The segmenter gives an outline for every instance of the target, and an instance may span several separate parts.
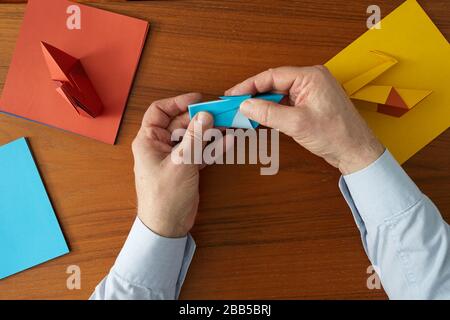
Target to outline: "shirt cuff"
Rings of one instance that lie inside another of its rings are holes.
[[[167,238],[157,235],[144,225],[139,218],[136,218],[126,241],[112,269],[113,272],[130,283],[148,288],[176,288],[176,296],[177,298],[184,280],[195,250],[195,243],[190,235],[180,238]]]
[[[401,213],[405,211],[422,199],[422,193],[397,162],[388,150],[386,149],[384,153],[375,161],[367,167],[361,170],[348,175],[343,176],[346,186],[354,204],[364,223],[374,225],[379,225],[385,222],[388,218]]]

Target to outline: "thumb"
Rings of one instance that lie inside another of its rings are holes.
[[[293,107],[278,104],[274,102],[254,98],[245,100],[240,106],[240,112],[247,117],[265,126],[277,129],[291,137],[298,126],[296,122],[298,119],[298,111]]]
[[[177,153],[177,156],[182,158],[182,163],[187,164],[202,164],[203,160],[203,150],[207,142],[203,138],[205,131],[213,127],[214,121],[212,115],[206,112],[198,112],[190,122],[186,131],[179,145],[175,147],[172,153]]]

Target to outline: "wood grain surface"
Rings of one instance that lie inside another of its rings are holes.
[[[152,101],[190,91],[202,92],[207,100],[222,94],[224,90],[247,77],[271,67],[283,65],[311,65],[325,62],[365,31],[366,9],[369,4],[379,4],[385,16],[403,1],[364,0],[250,1],[193,0],[189,1],[148,1],[92,4],[98,7],[151,21],[151,28],[131,94],[116,145],[112,146],[41,125],[0,114],[0,145],[23,136],[28,138],[51,199],[71,250],[70,254],[0,281],[0,299],[86,299],[111,267],[127,235],[135,215],[136,206],[130,146],[145,111]],[[260,176],[258,165],[225,165],[206,168],[201,175],[201,202],[197,222],[192,232],[198,247],[181,294],[181,299],[272,299],[318,298],[323,299],[387,299],[383,290],[369,290],[366,286],[368,260],[362,248],[360,237],[350,212],[337,187],[339,173],[324,162],[301,148],[285,136],[281,136],[279,173],[274,176]],[[404,167],[419,186],[438,206],[446,219],[450,220],[450,131],[448,130],[407,162]],[[0,88],[3,86],[23,16],[25,4],[0,4]],[[419,1],[448,40],[450,35],[449,0]],[[82,273],[82,290],[67,290],[66,285],[66,268],[73,264],[80,266]]]

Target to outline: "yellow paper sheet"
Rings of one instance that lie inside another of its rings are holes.
[[[381,21],[381,29],[370,29],[325,64],[331,72],[342,84],[378,65],[380,61],[370,52],[374,50],[384,52],[395,57],[399,61],[396,65],[383,73],[369,84],[383,86],[387,85],[402,88],[433,91],[432,93],[401,117],[394,117],[370,110],[367,106],[367,102],[353,101],[374,132],[400,163],[404,162],[450,126],[450,45],[434,24],[415,0],[407,0]],[[408,96],[408,92],[399,92],[405,100],[414,99]]]

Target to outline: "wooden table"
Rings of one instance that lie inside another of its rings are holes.
[[[152,25],[116,145],[112,146],[5,115],[0,115],[0,145],[22,136],[28,137],[39,167],[71,250],[70,254],[0,281],[0,299],[86,299],[111,267],[126,237],[135,215],[136,208],[130,145],[146,109],[152,101],[190,91],[201,91],[207,99],[221,95],[225,89],[249,76],[273,66],[288,65],[307,65],[323,63],[365,31],[366,9],[373,0],[319,1],[242,1],[159,1],[128,3],[102,3],[95,6],[151,21]],[[295,299],[299,298],[386,299],[384,290],[369,290],[366,286],[368,260],[362,248],[360,237],[350,212],[337,187],[339,173],[321,160],[299,147],[287,137],[282,135],[280,149],[280,173],[274,176],[260,176],[258,165],[233,165],[213,166],[204,170],[201,177],[201,203],[196,225],[192,232],[198,247],[182,291],[182,299],[266,298]],[[446,218],[450,219],[450,131],[448,130],[403,166],[424,192],[432,198]],[[24,11],[24,4],[1,4],[0,9],[0,82],[3,87]],[[449,38],[448,0],[419,1],[442,32]],[[82,289],[70,291],[66,287],[66,268],[73,264],[80,266],[82,273]],[[403,1],[377,1],[384,16]]]

